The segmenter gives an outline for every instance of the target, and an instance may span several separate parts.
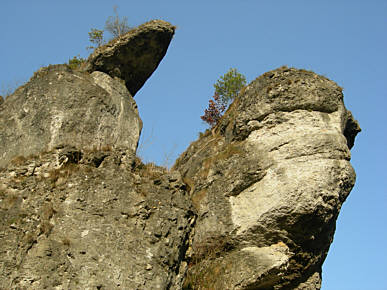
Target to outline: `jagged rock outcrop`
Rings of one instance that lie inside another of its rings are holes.
[[[360,127],[349,111],[344,107],[342,90],[332,81],[308,71],[283,67],[264,74],[246,87],[213,130],[208,130],[181,155],[171,171],[150,164],[144,165],[135,154],[142,124],[132,97],[151,74],[164,55],[174,30],[170,24],[160,21],[152,21],[97,50],[81,70],[73,70],[63,64],[41,69],[0,106],[0,289],[319,289],[321,284],[321,267],[333,238],[337,216],[355,181],[355,174],[350,164],[350,151]]]
[[[20,158],[13,160],[6,170],[0,171],[0,289],[167,289],[174,285],[180,285],[185,271],[183,260],[185,252],[188,246],[189,234],[195,218],[185,186],[177,172],[167,173],[164,169],[149,165],[143,165],[139,160],[123,151],[106,149],[102,150],[81,151],[71,147],[62,147],[27,158]]]
[[[198,215],[191,254],[191,264],[185,284],[187,288],[198,289],[319,289],[321,282],[321,267],[333,238],[336,218],[355,181],[355,174],[349,162],[350,154],[349,150],[360,127],[343,105],[342,89],[333,82],[312,72],[284,67],[264,74],[246,87],[212,132],[208,132],[191,145],[175,164],[175,169],[180,171],[185,181],[191,187],[190,194]]]
[[[0,238],[0,289],[156,289],[181,288],[187,265],[184,261],[195,217],[189,196],[178,172],[167,173],[165,169],[152,165],[144,165],[135,155],[142,123],[138,115],[136,104],[122,80],[100,71],[71,70],[68,65],[56,65],[40,69],[28,83],[16,90],[0,107]],[[152,51],[146,50],[147,56],[139,59],[147,69],[145,73],[139,69],[134,85],[140,86],[160,61],[160,51],[165,51],[166,47],[161,47],[152,59]],[[136,31],[142,32],[132,37],[139,43],[157,46],[158,32],[153,40],[148,25]],[[124,45],[117,45],[109,51],[120,59],[127,56]],[[107,65],[112,59],[104,59]]]
[[[169,23],[161,20],[152,20],[130,31],[126,34],[109,42],[109,43],[96,49],[90,56],[87,61],[85,69],[90,72],[97,71],[101,71],[106,73],[113,77],[117,77],[124,80],[129,91],[133,97],[155,70],[166,53],[168,47],[175,31],[175,27]]]

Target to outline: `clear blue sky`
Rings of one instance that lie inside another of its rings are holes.
[[[303,0],[265,0],[155,1],[134,1],[69,0],[65,1],[43,0],[0,0],[0,87],[4,91],[9,86],[24,82],[41,66],[66,62],[76,54],[87,58],[88,34],[91,28],[103,28],[106,18],[113,14],[113,6],[117,5],[120,16],[128,16],[129,24],[137,25],[152,19],[164,19],[179,27],[168,51],[160,66],[135,97],[144,125],[140,154],[145,161],[163,164],[167,155],[173,161],[207,126],[199,119],[212,96],[214,82],[231,67],[235,67],[251,81],[264,72],[285,65],[313,70],[330,78],[344,87],[345,103],[359,121],[363,130],[359,135],[352,151],[352,162],[358,177],[355,187],[342,209],[337,225],[335,239],[323,268],[323,290],[387,289],[386,261],[387,257],[387,186],[386,159],[387,138],[386,134],[387,78],[387,0],[327,0],[323,1]]]

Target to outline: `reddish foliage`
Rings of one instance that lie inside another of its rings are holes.
[[[211,99],[209,100],[209,104],[208,109],[205,109],[205,111],[204,115],[200,117],[201,119],[210,125],[210,127],[214,127],[217,123],[218,121],[221,117],[226,107],[221,101],[219,95],[215,93],[213,97],[212,96],[213,100]]]

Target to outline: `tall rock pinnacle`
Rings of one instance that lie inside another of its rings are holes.
[[[333,238],[336,218],[355,181],[355,173],[350,164],[350,148],[360,127],[344,106],[341,88],[331,81],[312,72],[283,67],[265,74],[248,85],[231,106],[216,128],[192,144],[176,163],[175,168],[180,171],[185,181],[190,184],[192,201],[198,212],[193,241],[191,265],[185,284],[195,289],[228,289],[319,289],[321,282],[321,267]]]

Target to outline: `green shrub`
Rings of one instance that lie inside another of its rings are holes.
[[[74,56],[71,60],[70,58],[67,65],[70,69],[75,70],[76,70],[80,68],[82,64],[86,62],[86,60],[78,55],[79,56]]]
[[[88,32],[89,36],[89,41],[95,46],[90,46],[86,48],[88,49],[93,49],[99,47],[104,44],[103,34],[104,32],[103,30],[99,30],[94,28],[93,27],[89,33]]]
[[[88,34],[89,36],[89,40],[92,44],[92,46],[88,46],[87,49],[94,49],[99,47],[105,44],[104,35],[105,31],[109,33],[112,37],[110,40],[117,38],[125,34],[134,27],[129,26],[127,22],[128,22],[127,17],[120,18],[117,11],[117,6],[114,6],[114,16],[109,16],[105,23],[105,29],[101,30],[93,28],[91,30]]]
[[[225,75],[221,76],[219,80],[214,84],[215,92],[211,100],[210,99],[208,108],[205,111],[203,116],[200,118],[212,127],[211,128],[215,126],[221,117],[228,106],[238,95],[240,91],[246,84],[246,80],[245,76],[241,74],[235,69],[231,68]]]
[[[231,102],[237,97],[239,92],[246,84],[246,80],[245,76],[239,73],[236,68],[231,68],[227,73],[220,77],[220,78],[214,85],[215,90],[215,94],[219,95],[221,103],[226,106]]]

